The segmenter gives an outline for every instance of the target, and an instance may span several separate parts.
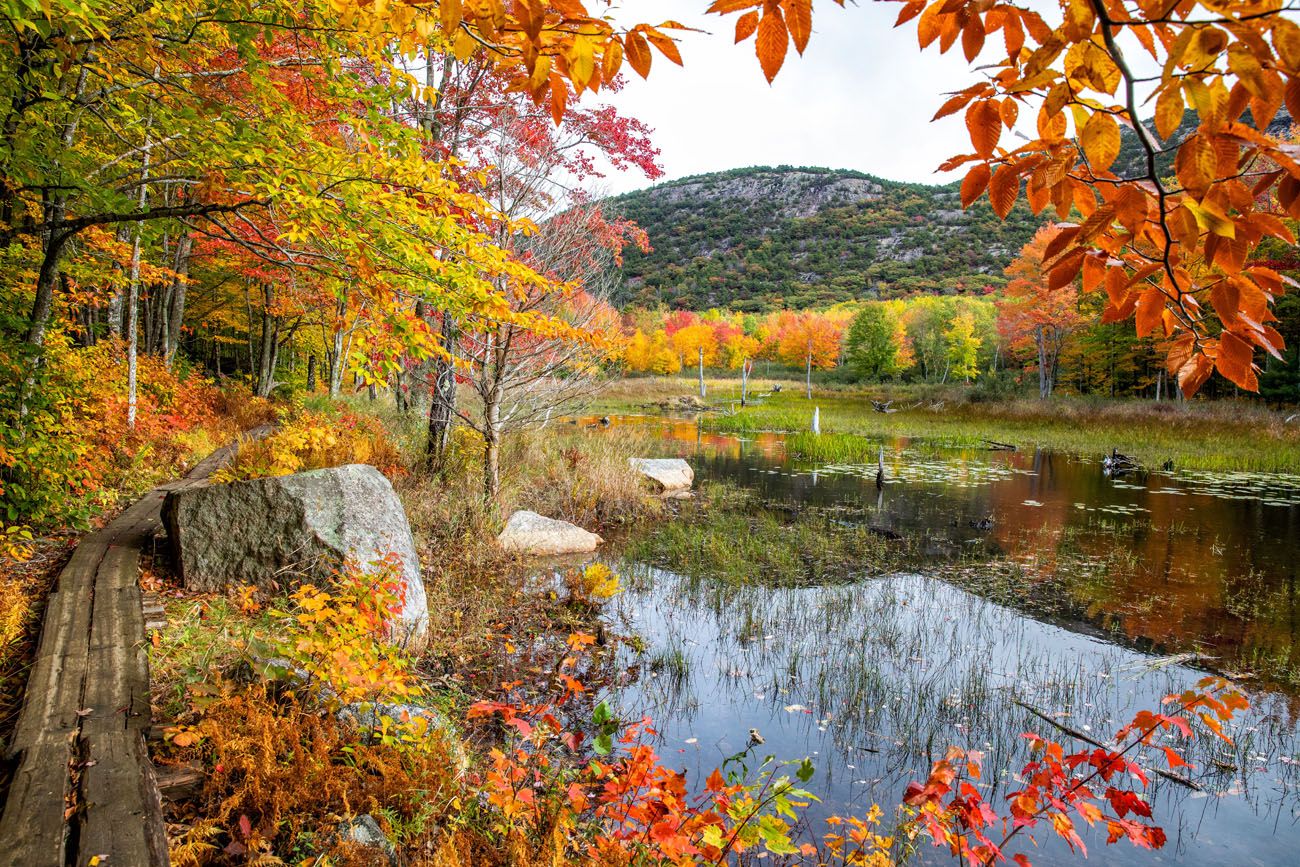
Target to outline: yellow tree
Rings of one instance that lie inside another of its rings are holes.
[[[706,389],[704,377],[704,369],[706,365],[717,364],[718,342],[715,330],[709,323],[698,322],[676,330],[669,339],[683,367],[691,357],[697,362],[699,395],[702,399],[706,397]]]

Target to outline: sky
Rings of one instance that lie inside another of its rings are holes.
[[[935,45],[922,54],[916,40],[915,21],[893,29],[899,5],[867,1],[843,9],[828,1],[815,4],[814,33],[802,58],[791,48],[782,71],[769,87],[755,57],[753,40],[734,46],[734,16],[703,15],[709,0],[640,0],[617,11],[619,21],[656,23],[670,18],[711,32],[681,34],[680,45],[686,67],[679,68],[656,52],[648,81],[625,68],[628,85],[608,100],[619,110],[650,125],[668,180],[695,174],[755,165],[805,165],[858,170],[891,180],[942,183],[959,179],[960,174],[938,175],[935,168],[948,157],[971,149],[961,114],[931,123],[946,94],[978,80],[958,49],[941,56]],[[640,172],[610,172],[600,186],[613,194],[650,185]]]

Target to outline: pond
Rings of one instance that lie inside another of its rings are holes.
[[[822,817],[896,805],[909,781],[923,778],[949,744],[985,751],[985,796],[1001,801],[1027,757],[1022,731],[1074,743],[1029,709],[1104,742],[1139,709],[1158,707],[1162,696],[1193,686],[1207,670],[1249,674],[1251,709],[1232,722],[1233,746],[1201,740],[1184,754],[1193,764],[1191,786],[1155,777],[1148,796],[1169,843],[1156,853],[1105,842],[1104,831],[1083,834],[1093,860],[1108,864],[1266,865],[1296,863],[1300,835],[1300,730],[1297,725],[1296,579],[1300,553],[1300,476],[1164,472],[1108,479],[1099,460],[1039,452],[947,450],[905,440],[883,442],[886,485],[876,488],[876,461],[863,465],[801,461],[778,433],[744,438],[708,433],[691,420],[623,416],[610,426],[635,425],[656,430],[660,456],[688,457],[699,485],[724,482],[756,493],[771,510],[821,507],[877,529],[924,536],[920,560],[910,571],[802,586],[717,582],[628,558],[619,564],[627,590],[610,607],[617,626],[645,643],[637,652],[626,650],[629,676],[613,698],[625,716],[647,715],[654,719],[664,760],[702,777],[759,733],[763,751],[785,761],[811,756],[818,771],[810,786],[823,800],[809,809],[809,838],[823,834]],[[1081,863],[1051,832],[1039,829],[1036,846],[1021,843],[1037,864]],[[925,863],[950,861],[949,855],[926,845],[919,854]]]

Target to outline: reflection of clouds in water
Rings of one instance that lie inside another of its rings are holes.
[[[816,791],[826,799],[814,815],[864,808],[873,801],[894,804],[908,781],[921,777],[950,742],[987,751],[985,796],[1004,795],[1012,781],[1003,770],[1018,767],[1027,759],[1020,733],[1031,730],[1058,737],[1015,703],[1021,701],[1103,739],[1141,708],[1158,706],[1163,696],[1194,684],[1202,674],[1179,664],[1152,666],[1152,658],[1086,634],[1043,623],[932,578],[905,574],[849,585],[805,588],[725,587],[634,564],[624,566],[630,590],[614,604],[618,617],[647,643],[640,660],[681,657],[677,674],[648,668],[618,696],[623,708],[654,717],[667,755],[680,755],[703,775],[724,755],[743,748],[749,728],[762,731],[766,750],[783,760],[817,755]],[[1244,863],[1243,852],[1279,864],[1299,840],[1291,824],[1300,772],[1296,764],[1297,731],[1284,698],[1256,695],[1254,708],[1232,723],[1235,749],[1201,741],[1186,751],[1202,793],[1157,781],[1152,795],[1157,817],[1174,841],[1166,855],[1190,865]],[[1103,864],[1146,864],[1145,856],[1129,848],[1106,848]],[[1073,863],[1073,857],[1051,842],[1033,859],[1040,864]]]

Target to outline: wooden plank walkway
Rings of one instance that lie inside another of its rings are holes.
[[[161,507],[167,492],[199,484],[233,457],[239,444],[231,444],[198,463],[186,477],[151,490],[106,527],[84,537],[61,572],[47,603],[40,639],[24,696],[24,704],[7,757],[18,765],[0,820],[0,864],[20,867],[84,867],[96,856],[108,867],[152,867],[169,863],[158,785],[145,740],[151,721],[145,621],[138,578],[140,555],[162,528]],[[261,437],[271,430],[267,427],[248,432],[247,437]]]

